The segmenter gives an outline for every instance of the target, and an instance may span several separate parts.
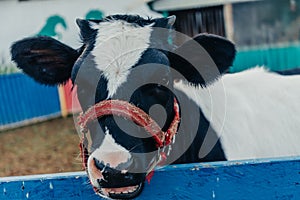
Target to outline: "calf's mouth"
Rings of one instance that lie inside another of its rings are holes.
[[[175,97],[174,100],[174,106],[175,116],[170,126],[166,132],[162,131],[160,127],[149,115],[139,108],[125,101],[119,100],[107,100],[98,103],[79,116],[79,121],[78,121],[83,137],[85,137],[87,131],[87,125],[88,123],[106,115],[115,115],[127,118],[145,129],[151,136],[155,140],[157,149],[160,149],[165,146],[169,145],[173,137],[177,132],[180,121],[179,110],[179,106]],[[95,190],[100,196],[116,199],[131,199],[139,195],[143,188],[145,179],[147,172],[145,174],[133,175],[129,173],[117,172],[118,175],[109,180],[105,175],[104,166],[97,166],[98,162],[95,161],[96,167],[101,170],[101,175],[97,180],[98,184],[93,184]],[[83,163],[86,170],[87,170],[87,163],[89,154],[83,142],[84,138],[83,139],[80,146]],[[108,170],[116,170],[107,166]],[[129,179],[128,176],[134,177]]]
[[[134,198],[140,194],[143,188],[144,184],[145,183],[140,183],[140,184],[132,186],[128,186],[115,188],[95,188],[96,192],[102,196],[107,197],[109,197],[115,199],[130,199]]]

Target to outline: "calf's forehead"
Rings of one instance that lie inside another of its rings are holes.
[[[107,91],[107,98],[111,98],[115,94],[122,84],[128,81],[131,69],[135,67],[141,60],[145,59],[143,56],[145,52],[149,47],[151,42],[150,39],[153,30],[151,26],[147,26],[141,27],[131,23],[121,20],[102,22],[98,24],[93,22],[89,22],[92,29],[98,31],[94,38],[93,47],[85,58],[80,67],[79,73],[77,77],[83,76],[83,80],[89,79],[88,82],[95,81],[89,85],[94,85],[103,84],[99,87],[93,89],[104,90],[103,85]],[[96,74],[99,78],[91,78],[91,76],[95,76]],[[148,62],[152,62],[149,59]]]

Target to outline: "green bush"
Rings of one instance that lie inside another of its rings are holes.
[[[3,74],[8,74],[20,72],[21,71],[17,68],[16,64],[15,64],[6,57],[5,58],[4,54],[1,54],[0,57],[0,75]]]
[[[0,75],[3,74],[8,74],[20,72],[20,69],[17,68],[15,64],[11,63],[6,63],[8,64],[0,64]]]

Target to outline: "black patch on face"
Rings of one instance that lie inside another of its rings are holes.
[[[173,85],[172,75],[170,70],[169,63],[167,56],[159,50],[155,49],[147,49],[143,54],[137,64],[133,68],[131,72],[128,76],[127,81],[118,89],[116,94],[111,98],[116,99],[122,99],[126,100],[140,108],[148,114],[151,107],[158,104],[165,109],[164,113],[155,113],[156,117],[154,116],[150,116],[162,127],[164,131],[166,131],[174,117],[174,102]],[[166,112],[167,116],[164,115]]]
[[[80,68],[80,80],[82,80],[85,78],[90,81],[88,82],[94,81],[93,84],[95,84],[99,81],[95,82],[95,77],[100,73],[97,73],[96,64],[94,60],[94,55],[93,57],[90,53],[94,48],[96,41],[98,30],[92,29],[90,26],[90,21],[86,20],[77,19],[76,22],[78,25],[80,29],[80,37],[82,41],[83,45],[80,49],[80,55],[79,57],[74,64],[72,72],[71,77],[73,84],[81,85],[79,84],[81,83],[76,83],[75,80]],[[92,79],[88,76],[93,76],[93,78]]]
[[[108,81],[105,78],[100,70],[96,68],[96,65],[94,56],[88,52],[86,52],[85,59],[83,59],[76,63],[72,72],[72,80],[77,86],[77,92],[80,103],[83,110],[86,110],[93,105],[107,98],[108,95],[107,86]]]
[[[169,61],[167,57],[163,52],[158,49],[150,48],[148,48],[142,55],[137,64],[134,66],[132,67],[136,67],[140,65],[156,63],[157,64],[165,65],[166,69],[166,71],[170,72],[169,65]],[[171,77],[171,73],[168,74],[169,78],[173,78]],[[155,69],[152,69],[152,71],[155,71]],[[150,65],[149,67],[151,67]]]
[[[74,65],[71,78],[74,84],[78,86],[77,90],[78,96],[82,109],[86,110],[93,105],[107,98],[108,94],[107,87],[108,82],[102,74],[102,72],[96,67],[95,58],[91,53],[94,48],[98,31],[97,29],[91,29],[91,23],[97,23],[102,20],[85,20],[77,19],[76,21],[80,29],[80,36],[83,43],[82,52],[81,56],[79,57]]]
[[[82,41],[86,47],[87,51],[91,51],[94,47],[95,42],[98,31],[97,29],[92,29],[90,26],[90,20],[85,20],[77,19],[76,22],[78,25],[80,29],[80,37]]]
[[[102,129],[104,133],[106,128],[107,128],[117,144],[119,144],[126,149],[131,152],[136,153],[142,153],[154,151],[156,148],[155,143],[151,136],[149,134],[145,129],[133,123],[133,122],[118,116],[106,116],[97,120],[100,124],[102,128]]]

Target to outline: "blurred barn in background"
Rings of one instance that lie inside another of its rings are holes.
[[[165,0],[158,0],[149,2],[151,9],[165,15],[177,15],[175,27],[177,31],[184,33],[192,37],[192,36],[201,32],[205,32],[212,33],[227,37],[237,45],[238,51],[236,59],[230,72],[237,72],[259,65],[263,65],[272,70],[280,71],[300,67],[300,0],[225,0],[221,1],[215,0],[205,0],[201,1],[189,0],[175,0],[171,1]],[[176,40],[177,45],[184,42]]]

